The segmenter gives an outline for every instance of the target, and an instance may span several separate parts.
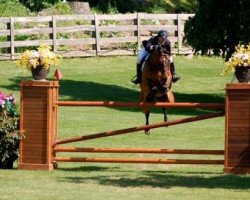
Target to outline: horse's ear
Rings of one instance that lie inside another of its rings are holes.
[[[164,49],[164,54],[170,55],[170,52],[168,50]]]
[[[156,51],[160,53],[163,53],[164,51],[164,49],[162,47],[158,46],[157,47]]]

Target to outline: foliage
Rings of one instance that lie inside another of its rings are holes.
[[[68,15],[73,14],[73,12],[69,4],[67,3],[65,3],[61,1],[60,1],[56,3],[55,4],[50,6],[50,7],[44,9],[39,12],[38,15],[42,16],[55,15]]]
[[[33,12],[37,12],[41,11],[41,10],[49,7],[59,1],[61,0],[42,0],[44,1],[38,0],[19,0],[19,1]]]
[[[48,69],[53,66],[59,64],[61,58],[62,57],[55,54],[55,53],[51,51],[51,47],[49,45],[45,44],[41,44],[38,48],[38,50],[26,50],[23,54],[19,56],[18,60],[16,61],[15,62],[18,67],[21,67],[30,70],[33,68],[34,69],[39,66],[41,66],[44,68]]]
[[[234,0],[230,1],[220,0],[204,0],[200,1],[199,8],[195,16],[187,21],[184,28],[185,36],[184,40],[185,40],[187,44],[192,46],[196,52],[200,52],[203,56],[211,53],[211,51],[218,56],[222,55],[227,61],[235,50],[235,46],[241,43],[247,44],[250,40],[250,25],[250,13],[249,9],[250,5],[250,0]]]
[[[249,67],[250,65],[250,43],[247,45],[239,45],[236,47],[236,51],[228,61],[226,64],[226,66],[223,72],[223,74],[230,72],[234,72],[236,68],[241,67]]]
[[[21,4],[20,4],[18,0],[0,0],[0,17],[10,17],[27,16],[29,12],[29,11],[26,7]]]
[[[16,101],[14,97],[14,95],[10,94],[11,95],[6,95],[2,92],[0,92],[0,168],[12,168],[13,161],[15,161],[18,157],[19,152],[18,150],[19,146],[19,142],[21,138],[21,136],[19,133],[19,124],[18,109],[16,105]]]
[[[186,0],[182,1],[162,0],[126,0],[128,1],[120,0],[85,0],[89,2],[90,6],[96,10],[100,10],[101,12],[108,13],[113,8],[117,10],[117,12],[122,13],[126,13],[131,12],[129,13],[138,12],[161,13],[194,13],[197,7],[197,0],[190,1]]]
[[[148,5],[145,6],[146,12],[153,13],[192,13],[196,11],[197,3],[197,1],[196,0],[192,1],[180,1],[162,0],[150,0],[152,1],[148,1]]]

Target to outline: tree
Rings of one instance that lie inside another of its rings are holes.
[[[195,51],[196,52],[200,51],[202,55],[207,55],[212,51],[216,55],[222,55],[227,61],[235,50],[235,46],[239,44],[247,44],[250,40],[250,1],[248,0],[199,0],[199,5],[198,10],[193,18],[191,18],[186,22],[184,30],[185,34],[184,40],[188,45],[192,46]]]
[[[32,11],[34,12],[38,12],[45,8],[49,7],[49,6],[54,4],[59,1],[61,0],[43,0],[45,1],[37,0],[19,0],[19,2],[26,6],[28,8]]]

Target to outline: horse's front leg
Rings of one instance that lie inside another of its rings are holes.
[[[167,111],[166,108],[162,108],[162,109],[164,116],[164,122],[168,121]]]
[[[145,113],[146,123],[145,125],[149,125],[149,118],[150,112],[148,111]],[[150,129],[145,129],[144,131],[146,135],[149,135],[150,133]]]

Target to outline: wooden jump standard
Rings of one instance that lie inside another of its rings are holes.
[[[148,104],[140,102],[129,102],[79,101],[58,101],[58,90],[59,86],[58,81],[21,81],[21,105],[20,130],[25,134],[25,138],[20,142],[20,156],[18,169],[36,169],[53,170],[56,162],[60,161],[65,162],[98,162],[141,163],[170,164],[224,164],[224,171],[227,173],[250,173],[250,130],[249,126],[250,106],[250,84],[228,84],[226,89],[227,93],[226,100],[226,107],[224,104],[210,103],[158,103]],[[104,137],[135,132],[150,128],[150,129],[173,125],[206,119],[223,116],[224,112],[220,112],[211,114],[193,117],[136,127],[87,135],[79,137],[57,140],[57,124],[58,106],[80,106],[133,107],[151,106],[153,107],[200,108],[222,110],[226,110],[226,129],[225,150],[168,149],[136,148],[82,148],[58,146],[59,144],[63,144],[80,141]],[[206,160],[184,159],[134,158],[102,158],[58,157],[54,156],[58,152],[78,152],[101,153],[137,153],[160,154],[190,154],[195,155],[225,155],[225,160]]]

